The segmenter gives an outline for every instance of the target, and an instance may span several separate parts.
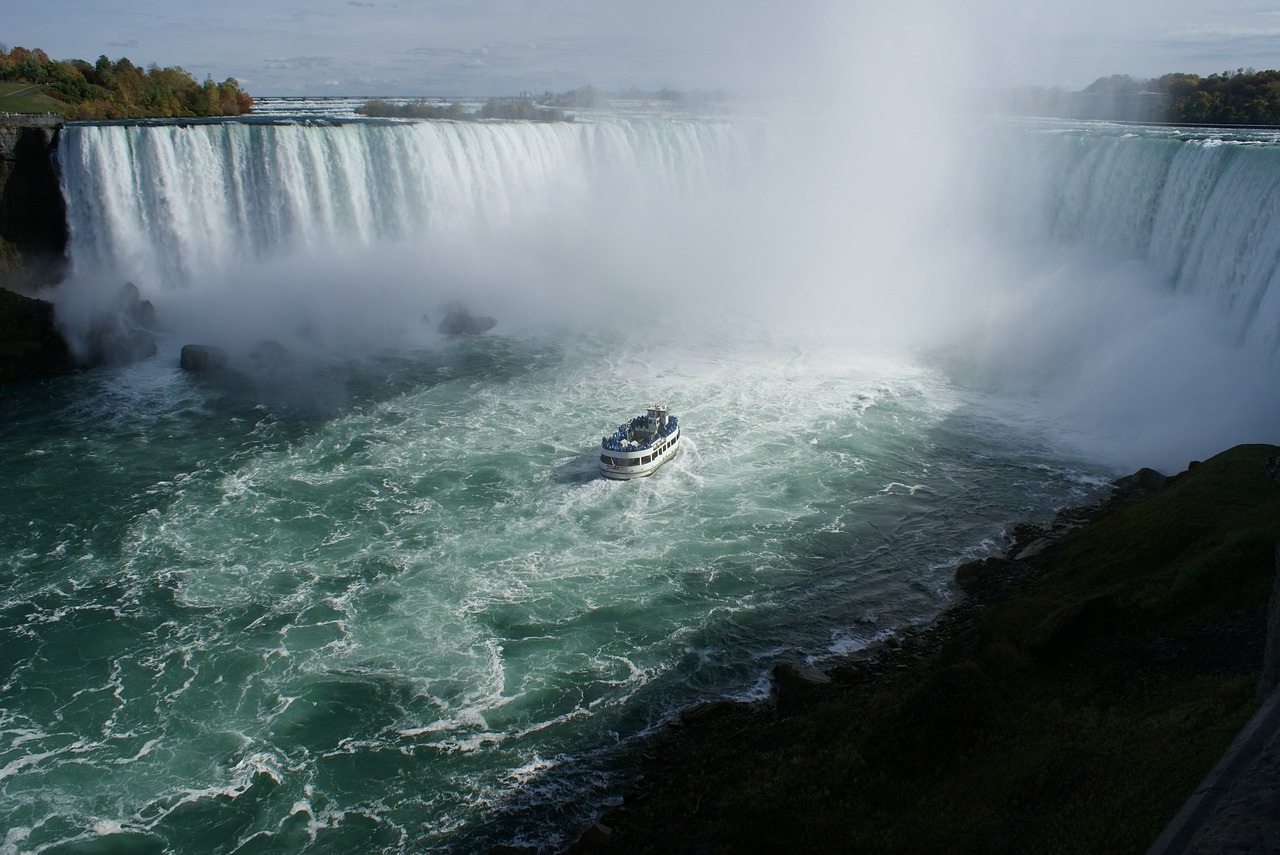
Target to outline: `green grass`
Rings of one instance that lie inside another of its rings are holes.
[[[1263,472],[1264,461],[1280,449],[1256,445],[1236,447],[1172,479],[1159,492],[1068,534],[1028,563],[1035,566],[985,595],[984,605],[939,634],[944,640],[910,669],[882,668],[873,679],[853,681],[796,717],[737,713],[678,731],[649,767],[646,787],[615,816],[614,852],[682,852],[701,842],[713,852],[1144,852],[1257,708],[1255,690],[1280,530],[1280,489]]]
[[[44,93],[42,89],[33,89],[31,84],[24,82],[0,82],[0,113],[59,113],[66,105]]]

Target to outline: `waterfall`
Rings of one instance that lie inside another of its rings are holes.
[[[60,151],[64,191],[69,203],[72,264],[79,273],[106,270],[133,278],[150,293],[182,287],[207,272],[239,261],[312,251],[334,245],[366,247],[379,242],[470,240],[476,233],[512,229],[533,219],[596,212],[600,204],[688,193],[736,161],[737,138],[728,123],[620,121],[564,123],[456,123],[450,122],[318,124],[72,125],[66,129]]]
[[[1280,151],[1273,134],[1083,123],[1026,122],[986,129],[959,197],[971,220],[956,231],[970,238],[967,258],[956,265],[952,338],[941,344],[976,381],[1032,401],[1057,428],[1071,435],[1094,456],[1126,468],[1147,465],[1175,472],[1191,460],[1239,443],[1274,441],[1280,401],[1270,382],[1280,359]]]
[[[601,287],[651,287],[665,277],[641,270],[678,236],[688,234],[699,204],[732,184],[749,155],[740,127],[725,120],[608,115],[567,123],[488,122],[232,121],[206,123],[70,124],[59,151],[69,222],[72,277],[60,290],[60,321],[72,342],[87,338],[93,304],[106,309],[124,282],[134,282],[167,328],[193,340],[324,338],[326,344],[383,343],[396,330],[453,298],[504,304],[480,306],[509,323],[515,317],[580,310]]]
[[[339,252],[375,254],[412,246],[435,262],[463,253],[491,257],[540,246],[570,254],[597,245],[624,269],[646,241],[660,254],[656,231],[719,230],[719,258],[736,251],[785,268],[799,263],[827,294],[833,290],[828,269],[866,260],[875,247],[839,250],[859,240],[852,229],[841,235],[830,204],[811,186],[761,200],[755,216],[731,209],[716,225],[697,204],[743,180],[753,153],[742,128],[731,122],[613,116],[571,123],[347,123],[73,124],[66,128],[59,153],[68,211],[72,268],[77,275],[114,283],[133,280],[151,300],[219,275],[246,279],[245,270],[288,260],[328,258]],[[1280,341],[1280,202],[1280,146],[1265,140],[1181,136],[1167,129],[1128,131],[1111,126],[1019,130],[1012,139],[990,140],[981,154],[980,186],[956,194],[966,206],[989,204],[988,221],[1013,242],[1076,244],[1146,262],[1167,279],[1173,292],[1205,302],[1232,325],[1241,341],[1275,351]],[[839,201],[852,219],[901,204],[883,193]],[[910,164],[843,163],[851,175],[911,174]],[[790,243],[788,248],[760,249],[771,236]],[[822,246],[811,236],[824,229],[832,233]]]
[[[995,220],[1019,239],[1076,243],[1145,261],[1165,277],[1173,293],[1204,302],[1231,325],[1240,343],[1274,352],[1280,344],[1280,180],[1280,145],[1260,135],[1238,138],[1180,133],[1167,129],[1139,130],[1096,125],[1086,130],[1025,132],[1015,145],[1002,149],[1000,192],[991,195],[1002,207]]]

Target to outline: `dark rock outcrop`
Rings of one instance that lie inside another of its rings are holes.
[[[153,331],[156,326],[155,310],[150,301],[141,299],[139,290],[131,281],[121,287],[113,304],[95,317],[89,329],[85,349],[80,360],[87,366],[128,363],[153,356],[157,351],[157,343]]]
[[[781,663],[773,668],[772,673],[776,703],[779,714],[786,716],[802,710],[820,698],[826,690],[831,687],[832,681],[829,675],[814,666],[794,663]]]
[[[257,379],[280,380],[288,378],[299,368],[298,360],[290,350],[276,340],[262,340],[247,350],[229,350],[213,345],[192,344],[184,345],[180,353],[180,367],[188,371],[219,375],[221,379],[239,383]]]
[[[0,288],[0,381],[37,377],[69,371],[73,366],[69,349],[54,324],[54,308],[52,304],[42,300],[27,297]]]
[[[1129,475],[1116,480],[1115,485],[1117,489],[1123,492],[1154,492],[1160,489],[1168,479],[1163,475],[1155,470],[1144,467]]]
[[[248,356],[248,364],[249,370],[255,373],[277,373],[289,367],[294,360],[294,356],[284,345],[274,340],[265,340],[257,343],[250,350]]]
[[[1010,573],[1012,563],[1009,559],[998,557],[989,557],[983,559],[973,560],[960,565],[955,572],[955,581],[959,587],[968,593],[974,593],[982,590],[994,582],[1004,578]]]
[[[464,307],[457,305],[451,305],[438,327],[439,332],[448,336],[479,335],[493,328],[497,323],[496,318],[485,316],[474,316]]]
[[[180,367],[185,370],[196,372],[207,372],[225,370],[229,367],[229,355],[225,350],[213,346],[188,344],[183,346],[180,355]]]

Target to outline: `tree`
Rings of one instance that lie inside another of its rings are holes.
[[[114,61],[101,54],[93,65],[81,59],[51,61],[43,51],[18,48],[0,50],[0,79],[25,81],[48,85],[48,93],[66,105],[59,110],[69,118],[90,119],[196,117],[244,114],[252,109],[252,100],[232,77],[218,85],[208,76],[202,85],[180,66],[163,68],[153,63],[144,71],[125,58]]]

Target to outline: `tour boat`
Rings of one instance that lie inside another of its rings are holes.
[[[650,475],[659,467],[676,454],[680,440],[680,430],[676,416],[670,414],[666,406],[654,405],[648,408],[646,414],[637,416],[618,427],[614,434],[604,437],[601,444],[600,470],[605,477],[617,480],[627,480]]]

